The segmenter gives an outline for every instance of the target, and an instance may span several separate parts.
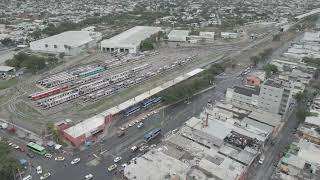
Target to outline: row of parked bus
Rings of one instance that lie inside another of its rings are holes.
[[[129,116],[135,113],[140,111],[143,108],[147,108],[152,106],[161,102],[162,98],[160,97],[152,97],[148,99],[147,99],[140,103],[136,105],[130,107],[125,110],[124,114],[125,116]]]

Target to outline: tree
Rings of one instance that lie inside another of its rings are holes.
[[[281,39],[279,34],[277,34],[273,36],[273,41],[280,41]]]
[[[304,102],[305,97],[305,93],[301,92],[298,93],[294,96],[296,97],[294,97],[299,105],[302,104],[303,100]]]
[[[14,179],[14,176],[17,171],[20,167],[17,161],[10,156],[10,149],[7,143],[3,142],[5,141],[0,141],[0,174],[1,180],[10,180]]]
[[[268,64],[264,66],[264,70],[266,74],[266,77],[269,77],[274,74],[278,72],[278,70],[277,66],[276,66],[272,64]]]
[[[59,58],[62,59],[64,58],[65,54],[64,52],[60,53],[59,54]]]
[[[0,41],[4,46],[9,46],[14,45],[14,43],[12,39],[8,38],[4,38],[4,39]]]
[[[259,56],[254,56],[250,57],[250,59],[251,63],[252,62],[254,66],[257,66],[259,63],[261,59],[261,57]]]
[[[149,38],[145,39],[145,40],[141,42],[140,49],[143,51],[151,50],[154,49],[154,45],[151,39]]]

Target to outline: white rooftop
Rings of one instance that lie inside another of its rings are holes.
[[[307,116],[305,120],[305,124],[306,123],[318,126],[320,127],[320,117],[316,116]]]
[[[64,132],[75,138],[80,136],[84,134],[86,134],[86,136],[90,135],[90,133],[96,130],[99,126],[104,124],[105,119],[104,116],[99,115],[95,115],[97,116],[94,116],[81,122],[74,126],[67,128],[69,129],[64,130]]]
[[[0,72],[7,72],[11,70],[16,69],[14,67],[6,66],[0,66]]]
[[[57,43],[67,45],[73,47],[77,47],[85,44],[94,40],[101,37],[101,33],[97,32],[81,31],[68,31],[52,36],[46,38],[31,42],[31,44],[33,43],[37,43],[52,44]]]
[[[124,174],[128,179],[147,180],[161,180],[166,179],[167,175],[170,175],[171,177],[175,175],[179,177],[181,178],[179,179],[185,179],[188,168],[188,166],[184,163],[178,160],[167,155],[160,151],[150,151],[138,158],[137,157],[136,164],[132,163],[127,166],[124,170]]]
[[[302,139],[301,138],[298,144],[298,145],[300,148],[299,153],[298,151],[298,156],[310,163],[318,164],[316,165],[319,166],[320,166],[320,155],[319,157],[320,151],[320,145],[317,145],[307,141],[308,140]]]
[[[109,39],[104,40],[101,42],[101,46],[104,47],[110,46],[115,47],[136,47],[140,45],[141,41],[160,31],[161,29],[160,27],[144,26],[136,26],[115,36]]]
[[[280,125],[281,121],[281,116],[276,114],[271,113],[260,110],[256,110],[251,112],[248,117],[252,119],[256,120],[262,123],[270,125],[274,127],[276,127]]]
[[[316,42],[320,41],[320,32],[305,32],[305,33],[302,39],[300,40],[303,41],[318,41]]]
[[[189,30],[173,30],[167,35],[170,36],[181,36],[179,37],[184,36],[188,36],[189,34]]]

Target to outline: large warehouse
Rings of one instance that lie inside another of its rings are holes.
[[[142,26],[136,26],[113,37],[109,39],[103,40],[101,43],[101,50],[104,52],[121,52],[136,53],[139,51],[139,47],[141,42],[142,41],[154,34],[158,33],[162,29],[160,27]]]
[[[88,50],[88,49],[96,46],[98,41],[102,39],[101,33],[97,32],[81,31],[67,31],[60,34],[52,36],[46,38],[31,42],[30,45],[30,49],[33,51],[37,52],[52,53],[56,54],[61,53],[65,53],[65,55],[69,55],[73,56],[78,54],[83,51]]]

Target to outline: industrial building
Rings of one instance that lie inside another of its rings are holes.
[[[186,42],[190,32],[189,30],[172,30],[168,35],[168,41],[177,42]]]
[[[62,33],[32,42],[30,44],[30,49],[35,52],[52,53],[54,54],[65,53],[65,55],[75,56],[83,51],[87,51],[88,49],[93,48],[97,46],[97,42],[102,39],[101,33],[97,32],[81,31],[67,31]]]
[[[104,52],[119,52],[138,53],[141,42],[142,41],[148,38],[152,35],[157,33],[162,30],[161,29],[160,27],[142,26],[136,26],[115,36],[109,39],[108,39],[101,41],[101,50]]]
[[[0,66],[0,77],[3,76],[5,76],[9,74],[13,74],[15,72],[15,68],[14,67],[6,66]]]

